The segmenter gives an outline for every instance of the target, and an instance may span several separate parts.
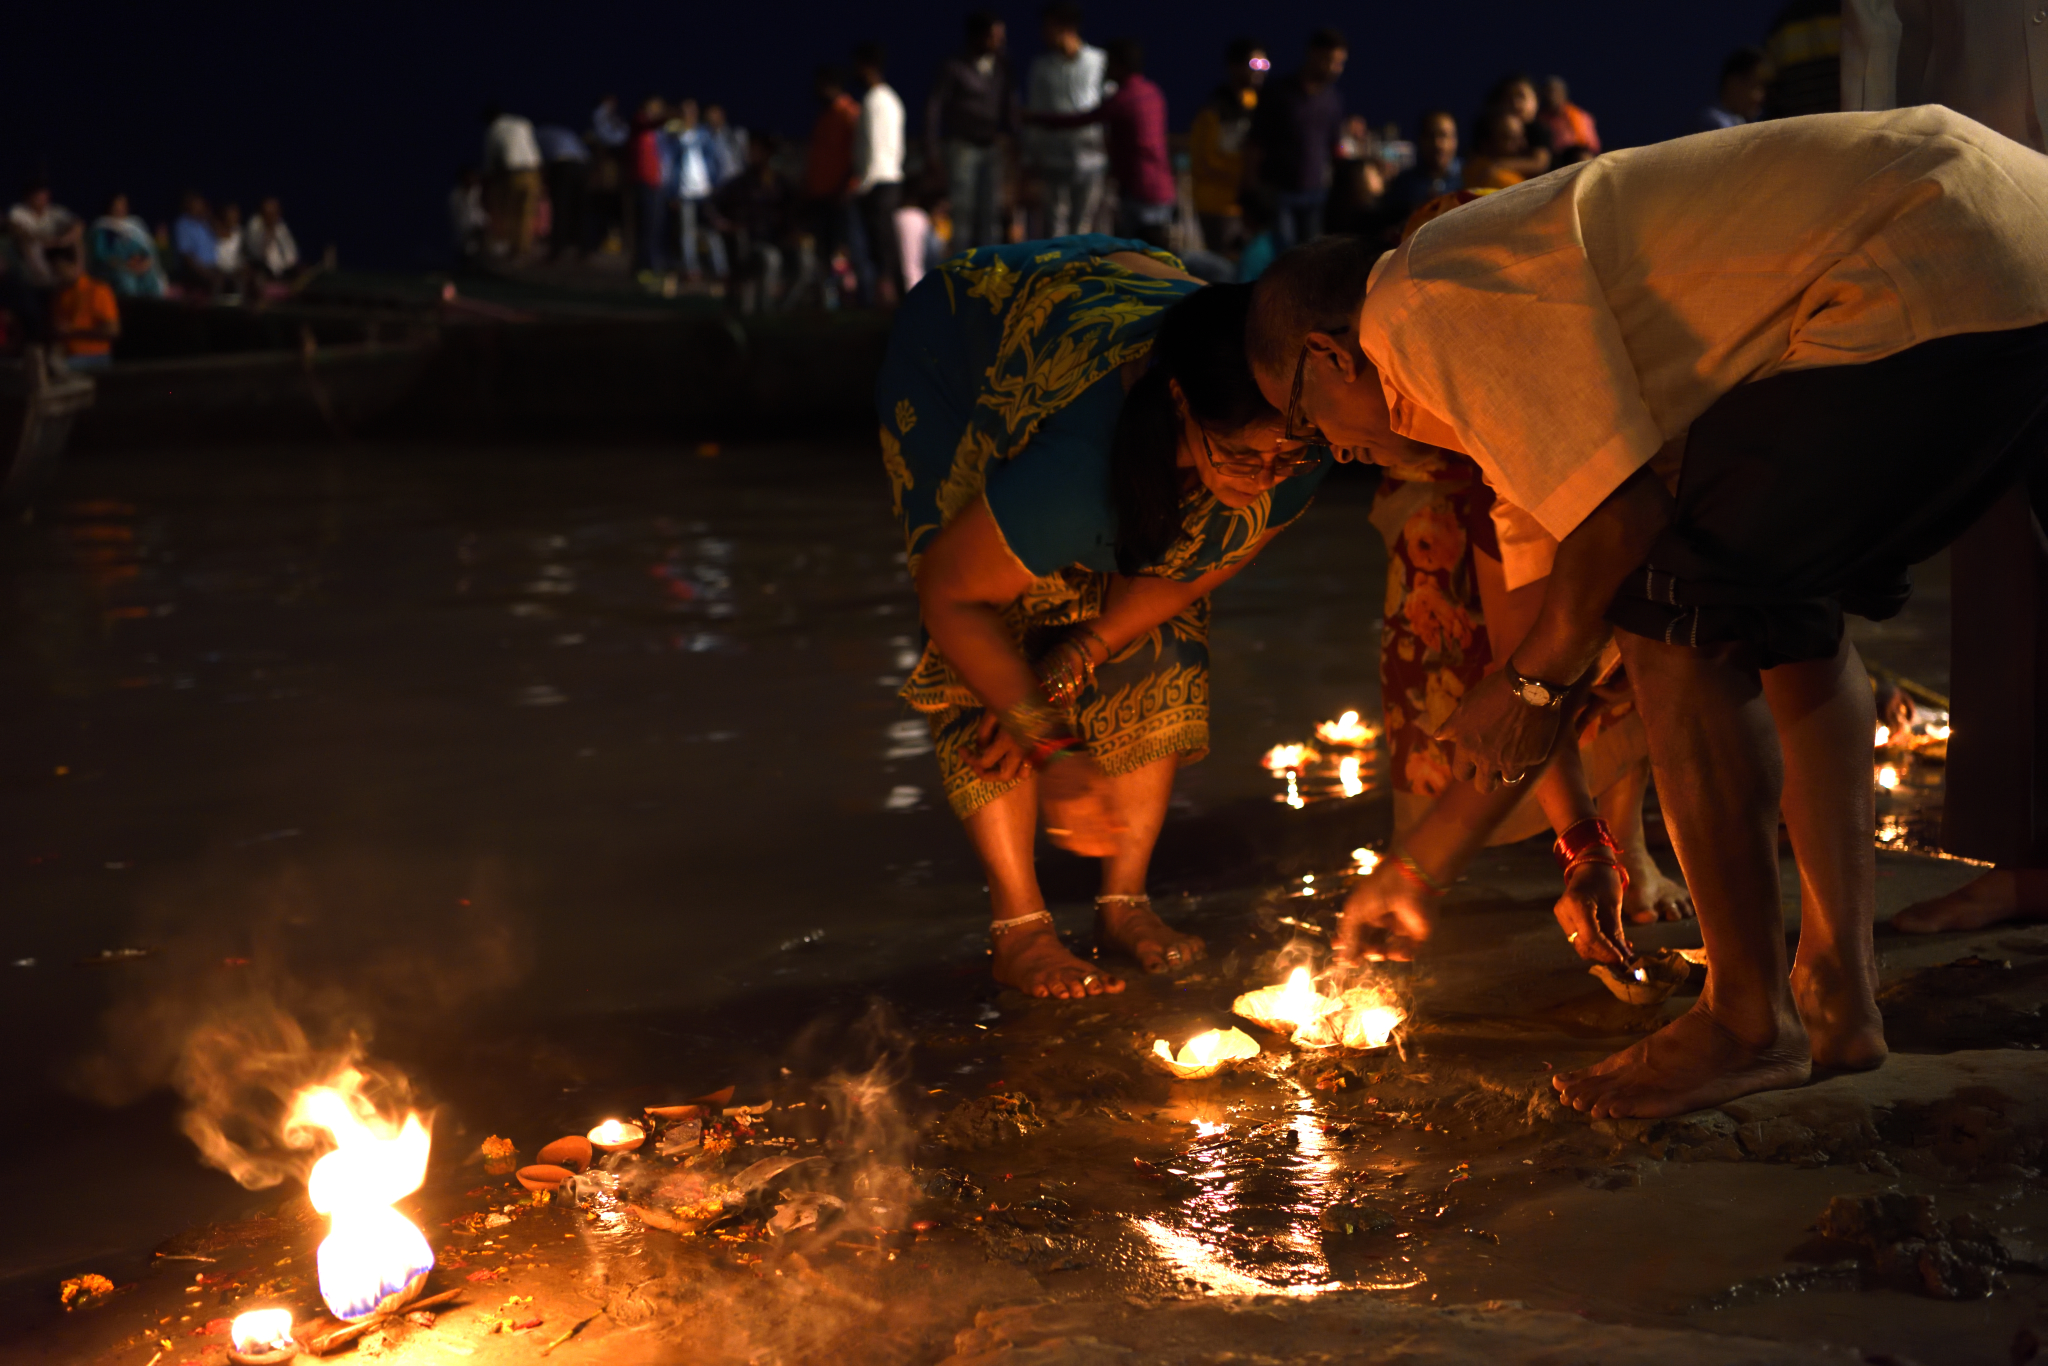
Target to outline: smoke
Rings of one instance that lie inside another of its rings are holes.
[[[916,1193],[910,1168],[918,1136],[902,1102],[902,1090],[910,1075],[910,1056],[915,1040],[900,1026],[887,1002],[875,997],[850,1032],[850,1042],[868,1062],[860,1071],[835,1070],[817,1085],[831,1120],[832,1149],[843,1156],[837,1176],[851,1215],[871,1225],[900,1229]]]

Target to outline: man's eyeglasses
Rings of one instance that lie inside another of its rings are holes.
[[[1293,448],[1293,443],[1288,443],[1289,448],[1263,452],[1219,452],[1213,443],[1206,427],[1196,422],[1202,434],[1206,456],[1212,467],[1225,474],[1245,478],[1261,478],[1269,472],[1275,481],[1282,481],[1319,464],[1322,458],[1303,448]]]
[[[1311,350],[1305,342],[1293,377],[1289,404],[1284,421],[1283,433],[1286,440],[1311,445],[1332,446],[1316,425],[1308,421],[1302,409],[1302,403],[1307,361]]]

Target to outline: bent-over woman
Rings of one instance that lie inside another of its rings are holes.
[[[1119,978],[1069,952],[1058,938],[1036,881],[1032,847],[1041,816],[1056,843],[1102,861],[1097,938],[1127,951],[1148,971],[1167,971],[1201,956],[1201,940],[1170,930],[1150,908],[1145,878],[1178,767],[1208,750],[1208,596],[1305,509],[1328,465],[1328,453],[1283,440],[1280,415],[1261,398],[1243,353],[1248,287],[1202,286],[1167,252],[1099,234],[972,251],[947,262],[912,290],[897,315],[877,391],[882,445],[928,642],[901,696],[928,719],[950,806],[961,819],[989,877],[995,978],[1034,995],[1072,997],[1122,990]]]

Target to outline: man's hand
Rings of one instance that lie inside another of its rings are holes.
[[[985,780],[1005,783],[1014,781],[1023,770],[1023,751],[1014,738],[1001,729],[998,715],[992,710],[984,709],[977,731],[978,746],[964,756],[970,768]]]
[[[1094,759],[1084,753],[1071,753],[1072,757],[1056,758],[1039,771],[1038,781],[1041,821],[1049,837],[1062,848],[1086,857],[1107,857],[1116,852],[1127,823],[1109,802],[1106,777]]]
[[[1385,865],[1364,880],[1348,895],[1332,947],[1339,968],[1349,968],[1371,959],[1409,960],[1415,949],[1431,935],[1432,925],[1427,900],[1409,879],[1390,865]]]
[[[1514,691],[1504,668],[1486,676],[1470,690],[1434,738],[1456,745],[1452,767],[1455,777],[1472,782],[1481,791],[1490,793],[1499,782],[1516,783],[1543,766],[1556,743],[1564,713],[1572,707],[1545,709],[1526,704]]]

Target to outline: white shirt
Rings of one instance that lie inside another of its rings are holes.
[[[287,224],[281,218],[273,229],[262,217],[258,216],[247,224],[243,234],[244,255],[250,263],[274,276],[285,276],[298,264],[299,255],[295,240]]]
[[[1736,385],[1787,371],[1872,361],[1939,337],[2048,322],[2048,257],[2039,248],[2048,212],[2048,158],[1938,105],[1884,113],[1838,113],[1774,120],[1623,150],[1503,190],[1433,219],[1374,267],[1360,318],[1360,346],[1377,367],[1396,433],[1471,455],[1497,493],[1560,539]]]
[[[898,94],[885,82],[877,82],[862,98],[852,151],[852,165],[857,180],[856,192],[865,192],[881,184],[902,182],[905,150],[905,108]]]
[[[1928,103],[1942,104],[2036,150],[2048,150],[2048,7],[2039,0],[1846,0],[1843,10],[1841,89],[1844,110],[1874,110]]]
[[[45,253],[47,247],[65,234],[77,220],[69,210],[51,202],[40,214],[22,202],[11,207],[8,220],[20,244],[24,272],[33,284],[45,286],[55,283]]]
[[[232,273],[240,270],[244,262],[244,234],[242,229],[238,228],[224,233],[216,233],[215,264],[223,273]]]
[[[1032,61],[1027,80],[1027,107],[1036,112],[1077,113],[1095,109],[1103,101],[1107,54],[1102,49],[1084,44],[1072,59],[1057,51],[1043,53]],[[1105,134],[1100,124],[1076,129],[1029,128],[1028,144],[1034,161],[1044,169],[1082,174],[1099,173],[1107,169]]]
[[[539,170],[543,162],[532,124],[529,120],[512,114],[502,114],[487,129],[484,153],[484,167],[487,172]]]

